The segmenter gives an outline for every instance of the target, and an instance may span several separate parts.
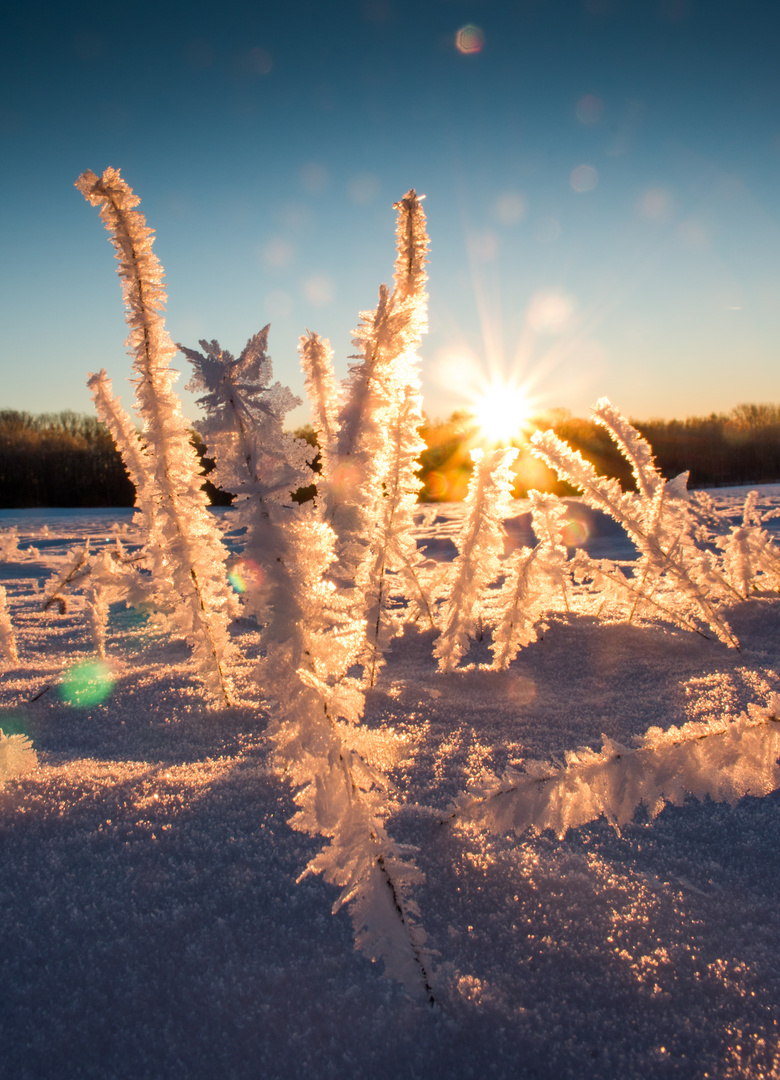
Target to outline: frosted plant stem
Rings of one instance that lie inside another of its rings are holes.
[[[603,559],[598,566],[598,574],[604,577],[636,597],[636,602],[632,611],[636,609],[636,604],[642,601],[650,605],[674,622],[678,623],[684,628],[708,640],[713,640],[706,634],[693,622],[680,612],[673,610],[665,605],[650,593],[641,592],[631,584],[631,580],[618,573],[612,573],[604,568]]]
[[[208,513],[197,457],[190,441],[188,428],[172,385],[178,375],[168,365],[176,350],[165,328],[163,313],[166,301],[162,267],[152,251],[153,234],[136,208],[139,201],[115,169],[107,169],[101,178],[87,170],[75,184],[90,204],[100,207],[100,215],[115,247],[130,333],[126,343],[134,359],[136,406],[145,423],[146,456],[131,452],[128,466],[138,474],[143,499],[148,494],[155,507],[149,546],[156,589],[168,599],[168,621],[178,626],[191,644],[196,671],[214,700],[226,705],[232,704],[232,690],[227,670],[231,650],[227,632],[233,602],[225,571],[227,552]]]
[[[53,579],[53,583],[47,590],[44,600],[42,610],[47,612],[56,602],[59,606],[62,614],[66,611],[66,600],[62,594],[69,587],[78,581],[87,578],[90,572],[89,561],[89,547],[90,539],[87,538],[83,548],[73,558],[71,563],[59,577]]]
[[[7,604],[7,595],[4,587],[0,585],[0,650],[11,665],[17,665],[19,660],[16,642],[16,637]]]
[[[95,582],[87,592],[87,604],[91,634],[96,651],[101,658],[106,659],[106,634],[109,612],[109,604],[104,590]]]
[[[736,649],[739,644],[726,620],[719,614],[710,597],[721,601],[733,591],[715,568],[711,556],[697,547],[693,535],[693,520],[688,509],[688,495],[685,489],[686,474],[667,482],[654,470],[649,446],[620,414],[603,398],[594,409],[594,418],[610,430],[621,451],[632,463],[640,490],[636,496],[623,492],[616,480],[598,476],[593,466],[551,431],[535,432],[531,439],[532,451],[565,479],[581,489],[588,504],[609,514],[624,528],[640,551],[640,558],[657,576],[659,587],[663,579],[674,586],[676,605],[673,618],[681,625],[690,626],[689,613],[696,612],[722,642]],[[652,579],[646,574],[644,583]]]
[[[118,397],[113,397],[112,384],[104,368],[98,374],[90,374],[87,385],[92,394],[98,418],[106,425],[122,457],[123,463],[136,490],[136,505],[144,517],[147,536],[153,532],[155,513],[155,502],[151,493],[148,478],[152,469],[152,463],[140,440],[130,417],[124,410]]]
[[[307,330],[306,335],[301,337],[299,347],[301,362],[305,375],[306,392],[312,407],[314,427],[317,432],[321,458],[321,474],[324,478],[330,475],[339,432],[337,387],[332,364],[332,350],[328,341],[320,338],[318,334]]]
[[[349,905],[357,946],[375,960],[384,960],[386,973],[400,982],[413,994],[434,1004],[424,953],[424,931],[412,920],[417,908],[406,896],[411,885],[422,880],[422,875],[402,853],[384,829],[387,780],[348,745],[350,726],[336,722],[332,708],[314,676],[301,669],[286,685],[288,697],[278,724],[271,729],[280,768],[296,787],[295,800],[299,809],[290,823],[295,829],[328,838],[326,846],[310,861],[300,878],[315,872],[342,890],[332,910]]]
[[[517,448],[495,450],[485,454],[480,450],[471,451],[475,466],[470,480],[466,499],[464,524],[457,542],[459,554],[453,561],[448,591],[449,595],[441,621],[442,631],[434,646],[440,672],[454,671],[469,648],[469,640],[478,630],[482,590],[501,570],[498,553],[503,550],[505,531],[503,524],[508,512],[512,483],[511,465],[518,453]]]
[[[6,735],[0,729],[0,790],[4,782],[24,775],[36,769],[38,764],[37,755],[29,738],[21,734]]]
[[[375,861],[385,885],[390,890],[393,908],[397,917],[407,934],[414,963],[419,970],[419,975],[430,1005],[434,1005],[435,1001],[429,977],[421,950],[416,941],[415,928],[411,925],[401,891],[387,865],[387,858],[382,849],[381,839],[374,824],[369,821],[368,829],[370,838],[377,850]],[[340,749],[339,754],[339,762],[342,768],[346,786],[349,792],[350,802],[363,802],[360,788],[348,763]],[[339,737],[332,718],[328,712],[328,718],[332,727]]]
[[[780,787],[780,697],[776,694],[765,709],[752,705],[735,721],[692,722],[663,731],[655,727],[636,739],[636,748],[630,749],[604,736],[601,752],[585,748],[567,753],[565,765],[541,761],[527,761],[522,772],[509,769],[503,778],[483,781],[480,790],[460,797],[440,823],[469,822],[498,833],[553,829],[561,840],[568,831],[603,816],[617,828],[630,822],[638,805],[643,804],[652,819],[669,803],[680,806],[688,796],[734,804],[745,795],[762,796]]]

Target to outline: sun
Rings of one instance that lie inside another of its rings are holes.
[[[473,403],[472,410],[480,431],[482,441],[497,445],[509,445],[513,440],[520,440],[524,427],[528,426],[531,410],[531,405],[525,389],[521,386],[504,383],[493,383],[482,391]]]

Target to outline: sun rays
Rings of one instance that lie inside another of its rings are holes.
[[[532,404],[525,387],[506,381],[491,381],[474,397],[469,410],[473,414],[478,427],[478,437],[480,441],[492,445],[509,445],[521,439],[529,427],[532,410]]]

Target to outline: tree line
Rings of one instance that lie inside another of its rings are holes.
[[[58,413],[31,414],[23,411],[0,410],[0,508],[58,507],[123,507],[135,505],[135,491],[109,432],[95,417],[66,410]],[[193,440],[204,464],[204,472],[209,472],[214,463],[206,459],[200,438],[193,431]],[[205,482],[213,502],[229,502],[230,498]]]
[[[68,411],[35,415],[14,410],[0,410],[0,508],[133,506],[135,493],[109,432],[96,418]],[[729,412],[677,420],[630,420],[652,446],[658,469],[668,478],[689,470],[689,487],[696,488],[780,481],[780,406],[769,404],[740,404]],[[514,495],[522,498],[531,487],[564,495],[574,493],[530,453],[528,442],[532,430],[550,428],[587,458],[601,474],[617,478],[626,489],[634,488],[631,471],[605,431],[591,421],[577,417],[562,408],[536,417],[516,444],[519,448]],[[422,501],[457,501],[464,497],[472,466],[470,449],[481,444],[478,429],[470,414],[459,411],[446,420],[426,420],[420,432],[426,446],[420,457],[420,476],[424,485],[420,497]],[[232,496],[215,488],[206,478],[203,485],[213,504],[228,505]],[[206,476],[213,467],[198,433],[191,433]],[[316,447],[316,435],[309,425],[294,433]],[[299,501],[315,494],[313,485],[295,493]],[[319,471],[316,457],[312,469]]]

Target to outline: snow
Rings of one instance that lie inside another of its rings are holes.
[[[0,511],[0,528],[18,528],[19,547],[0,566],[20,659],[0,676],[0,729],[32,739],[39,767],[0,788],[0,1046],[4,1074],[15,1078],[412,1077],[780,1077],[780,928],[778,924],[780,793],[744,798],[734,807],[707,799],[665,808],[653,822],[641,811],[618,831],[601,819],[565,834],[488,835],[469,822],[441,824],[450,805],[487,770],[496,776],[526,760],[559,760],[583,745],[599,750],[603,735],[625,746],[649,730],[696,721],[735,720],[751,705],[764,707],[780,689],[780,600],[765,595],[727,610],[741,649],[653,622],[637,626],[553,613],[544,636],[520,652],[507,671],[437,672],[432,633],[407,633],[393,643],[377,686],[368,692],[364,739],[375,743],[405,799],[387,827],[397,842],[416,846],[415,862],[427,879],[413,889],[430,951],[436,1008],[415,1001],[356,950],[348,913],[330,914],[338,891],[316,876],[297,879],[321,844],[287,824],[295,809],[290,791],[271,769],[266,712],[249,677],[258,649],[257,631],[245,620],[232,627],[243,664],[236,677],[242,705],[218,712],[207,710],[184,643],[153,633],[134,612],[113,606],[105,644],[114,688],[105,700],[84,708],[67,704],[60,691],[75,665],[94,656],[83,600],[71,597],[66,612],[40,610],[52,562],[90,535],[93,551],[113,541],[115,521],[132,548],[131,511]],[[636,555],[619,527],[574,501],[593,557],[630,560]],[[442,504],[418,529],[419,542],[431,558],[451,560],[463,507]],[[508,528],[514,544],[531,543],[528,505],[515,505]],[[725,490],[712,496],[741,520],[742,491]],[[780,508],[780,485],[761,489],[760,509]],[[487,640],[473,646],[469,661],[492,662]],[[390,727],[397,738],[387,748],[371,733]]]

